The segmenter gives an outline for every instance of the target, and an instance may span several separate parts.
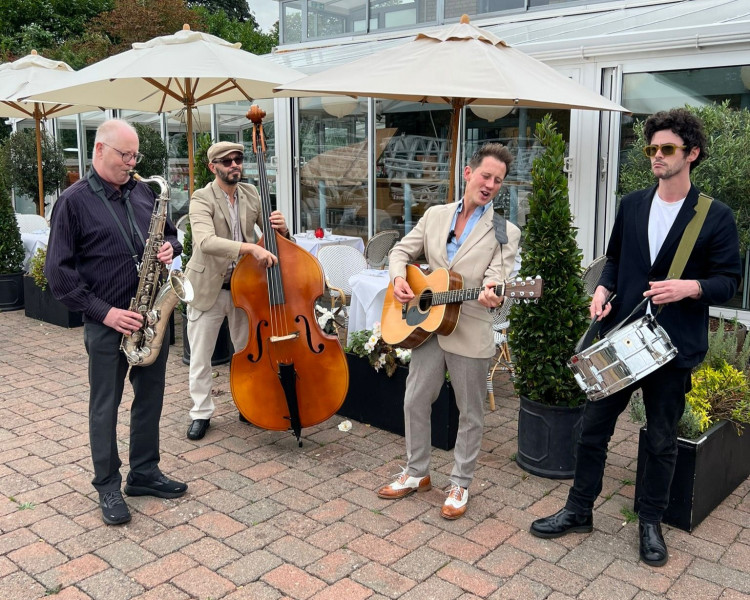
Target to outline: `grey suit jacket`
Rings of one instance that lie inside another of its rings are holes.
[[[477,223],[449,264],[446,245],[453,216],[457,208],[457,203],[430,207],[414,228],[393,248],[389,256],[389,275],[392,282],[398,276],[405,277],[406,265],[424,254],[432,270],[443,267],[461,274],[466,288],[479,287],[490,281],[500,283],[507,279],[512,271],[521,234],[520,230],[510,222],[506,222],[508,242],[501,245],[496,239],[493,223],[494,211],[489,209]],[[495,349],[491,314],[477,300],[462,302],[457,327],[450,336],[438,336],[440,346],[445,351],[473,358],[488,358],[494,355]]]
[[[194,288],[195,297],[190,306],[201,311],[207,310],[215,303],[230,264],[238,260],[241,243],[232,239],[230,215],[224,193],[215,180],[203,188],[195,191],[190,202],[189,214],[193,240],[192,255],[185,270],[185,275]],[[260,198],[255,187],[241,182],[238,187],[238,200],[240,225],[244,240],[248,242],[257,242],[254,225],[262,228],[262,219]]]

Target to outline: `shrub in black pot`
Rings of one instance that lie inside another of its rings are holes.
[[[20,232],[13,208],[9,191],[3,170],[0,168],[0,311],[5,311],[21,309],[24,305],[23,284],[23,270],[24,250]]]
[[[517,461],[522,468],[537,475],[556,478],[572,478],[574,466],[574,452],[585,397],[565,362],[575,353],[575,346],[587,327],[589,299],[585,292],[581,272],[582,253],[578,247],[568,197],[567,175],[563,172],[565,144],[548,114],[536,127],[536,140],[545,150],[534,161],[532,169],[532,188],[524,240],[521,276],[542,276],[545,291],[536,304],[514,306],[511,310],[509,340],[513,352],[515,369],[514,386],[521,399]]]

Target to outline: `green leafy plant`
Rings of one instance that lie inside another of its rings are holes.
[[[725,362],[741,371],[746,371],[750,360],[750,338],[747,334],[747,329],[735,319],[731,322],[730,328],[726,327],[724,319],[719,317],[717,330],[708,332],[709,339],[708,350],[704,362],[715,368],[720,368]],[[744,336],[744,342],[740,344],[741,336]]]
[[[160,132],[147,125],[140,123],[134,123],[133,125],[138,134],[139,142],[139,151],[145,156],[136,168],[137,172],[144,178],[155,176],[165,177],[167,170],[168,153],[166,145],[161,137]],[[159,189],[156,185],[155,191],[159,194]]]
[[[703,121],[707,140],[707,158],[691,172],[691,179],[701,191],[727,204],[734,211],[740,237],[740,246],[742,253],[750,247],[750,201],[747,194],[747,182],[750,178],[750,111],[746,108],[733,110],[727,102],[721,104],[711,104],[700,107],[685,106]],[[650,160],[643,155],[642,147],[647,144],[643,131],[644,121],[637,120],[633,125],[634,142],[625,154],[619,177],[618,194],[621,197],[630,192],[649,187],[656,182],[651,170]]]
[[[17,273],[23,271],[24,250],[19,227],[15,215],[4,171],[0,168],[0,273],[5,274]]]
[[[726,362],[718,368],[705,364],[699,367],[692,375],[692,389],[685,397],[690,409],[698,418],[701,432],[705,432],[710,426],[722,419],[731,420],[741,433],[744,424],[750,423],[750,385],[745,374]]]
[[[36,206],[36,213],[41,214],[39,210],[39,186],[37,166],[38,162],[35,131],[30,129],[25,129],[11,134],[3,145],[2,158],[2,166],[7,174],[9,185],[16,188],[18,192],[28,195],[34,202]],[[55,191],[66,181],[67,171],[62,150],[53,137],[43,134],[41,138],[42,159],[43,187],[45,194]]]
[[[573,226],[568,196],[567,175],[563,172],[565,148],[562,135],[557,132],[555,123],[548,114],[536,127],[536,140],[544,148],[544,152],[534,160],[532,171],[532,193],[529,199],[530,210],[527,219],[520,276],[542,276],[545,291],[537,304],[518,305],[511,308],[509,340],[513,352],[515,369],[514,384],[517,393],[539,403],[561,406],[577,406],[585,402],[585,396],[565,363],[574,353],[576,343],[588,326],[587,308],[589,303],[580,274],[582,254],[576,243],[576,230]]]
[[[43,291],[47,289],[48,282],[44,272],[44,268],[46,260],[46,249],[42,248],[38,248],[34,256],[31,258],[29,268],[28,275],[33,279],[35,284]]]
[[[195,190],[204,187],[213,181],[215,177],[208,166],[207,153],[210,146],[214,143],[209,132],[205,132],[197,135],[197,146],[194,159],[194,180]]]
[[[383,341],[379,322],[375,322],[372,330],[361,330],[353,332],[350,337],[350,344],[346,346],[345,350],[368,360],[371,366],[377,371],[382,368],[389,377],[393,375],[399,364],[408,364],[411,357],[411,350],[394,347]]]

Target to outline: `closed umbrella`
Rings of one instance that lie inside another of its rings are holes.
[[[471,25],[465,14],[458,24],[418,34],[413,40],[295,81],[291,81],[276,88],[281,93],[316,93],[320,95],[339,94],[428,103],[444,103],[452,105],[451,135],[455,145],[461,109],[465,106],[480,105],[558,109],[585,109],[630,112],[623,107],[571,80],[547,65],[512,47],[490,32]],[[451,154],[449,200],[452,196],[456,154],[455,146]]]
[[[20,98],[28,94],[29,90],[39,86],[48,86],[57,87],[65,85],[76,72],[64,62],[47,59],[39,55],[33,50],[30,54],[13,62],[0,65],[0,117],[21,118],[33,118],[35,122],[39,200],[39,213],[44,217],[44,200],[41,137],[41,120],[95,110],[97,107],[82,105],[73,105],[57,102],[27,101],[19,101]]]
[[[83,69],[65,86],[47,86],[34,89],[28,96],[33,99],[71,103],[93,103],[100,106],[159,113],[184,108],[186,112],[190,189],[192,195],[193,177],[192,110],[197,106],[231,101],[273,97],[273,88],[290,80],[301,78],[302,73],[242,50],[239,43],[231,43],[212,35],[192,30],[186,25],[183,30],[171,35],[158,37],[143,43],[134,43],[132,49],[108,58]]]

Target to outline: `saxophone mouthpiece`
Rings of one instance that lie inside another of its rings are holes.
[[[143,178],[134,170],[129,170],[128,173],[131,176],[135,179],[139,181],[141,181]]]

